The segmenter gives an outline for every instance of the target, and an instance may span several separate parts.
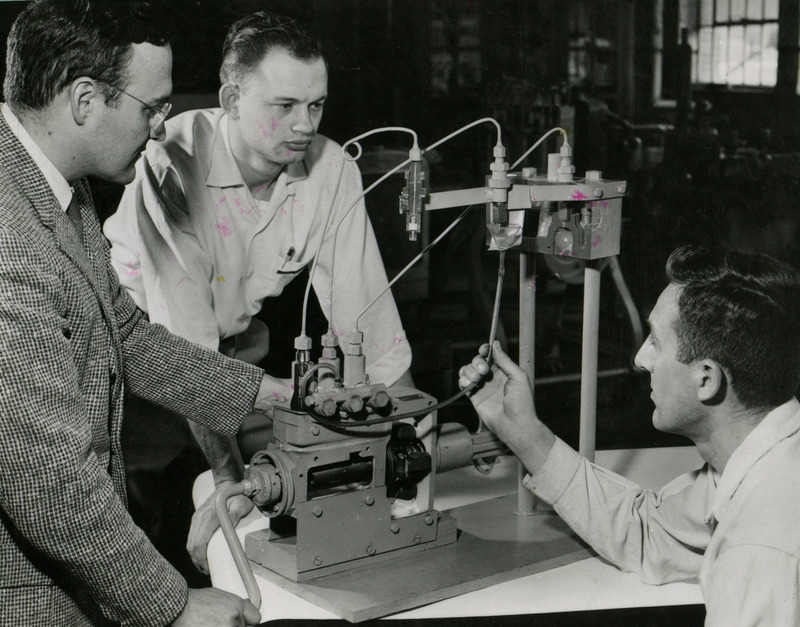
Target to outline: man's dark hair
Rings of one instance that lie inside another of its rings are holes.
[[[679,313],[675,328],[679,342],[678,360],[687,363],[706,358],[712,359],[727,370],[731,379],[729,383],[744,406],[753,409],[770,409],[787,401],[795,394],[800,378],[800,274],[793,268],[767,255],[701,247],[682,247],[672,252],[667,263],[667,275],[670,282],[681,287],[678,301]]]
[[[126,73],[132,52],[131,45],[145,42],[160,46],[168,43],[169,33],[165,25],[164,14],[157,10],[159,6],[151,2],[120,2],[92,0],[37,0],[28,5],[14,22],[7,40],[6,73],[4,84],[4,98],[13,108],[37,111],[48,105],[57,94],[78,77],[87,76],[100,82],[106,104],[115,104],[121,96],[116,88],[124,88],[129,79]]]
[[[292,57],[304,62],[313,61],[324,57],[321,44],[303,25],[291,18],[273,15],[260,11],[240,19],[231,26],[224,42],[220,72],[221,83],[239,83],[258,66],[267,54],[274,49],[286,50]]]

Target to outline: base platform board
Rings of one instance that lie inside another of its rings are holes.
[[[516,493],[506,496],[461,507],[447,511],[457,519],[459,534],[455,543],[399,558],[373,566],[369,565],[299,583],[290,580],[251,562],[255,573],[276,585],[353,623],[382,617],[578,561],[595,554],[553,512],[522,516],[515,514],[517,500]]]

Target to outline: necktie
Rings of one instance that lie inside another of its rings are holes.
[[[83,241],[83,233],[80,206],[74,194],[67,209],[67,214],[71,221],[81,242]]]

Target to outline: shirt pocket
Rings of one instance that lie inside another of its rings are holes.
[[[297,276],[308,264],[291,260],[280,259],[277,264],[277,274],[282,275],[286,275]]]

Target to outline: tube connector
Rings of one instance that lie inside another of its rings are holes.
[[[508,212],[507,208],[508,198],[508,191],[512,185],[508,177],[509,165],[505,160],[506,151],[503,145],[499,144],[493,148],[494,161],[490,165],[490,176],[488,181],[489,191],[488,218],[489,225],[497,227],[503,227],[508,225]]]
[[[327,363],[333,366],[337,372],[341,371],[341,364],[337,352],[338,342],[338,338],[332,331],[328,331],[321,338],[322,353],[318,363]],[[335,376],[333,372],[327,369],[321,369],[318,375],[318,386],[322,388],[333,386]]]
[[[296,352],[295,359],[292,363],[292,379],[294,388],[292,398],[290,402],[291,407],[298,410],[303,408],[303,400],[299,393],[300,381],[311,366],[311,360],[310,353],[312,346],[312,341],[310,337],[303,334],[295,338],[294,344]]]
[[[365,371],[366,365],[366,359],[362,351],[363,333],[357,330],[353,332],[344,357],[344,372],[343,381],[345,386],[350,387],[355,385],[367,383],[368,379]]]
[[[294,342],[294,346],[295,350],[300,351],[310,351],[312,347],[312,339],[308,336],[304,335],[300,335],[295,338]]]
[[[338,346],[338,337],[331,331],[329,331],[321,336],[322,358],[336,358],[336,349]]]
[[[506,191],[505,198],[502,202],[507,201],[507,191],[511,186],[511,182],[508,177],[509,165],[505,160],[505,149],[501,146],[494,149],[494,160],[490,165],[490,170],[491,174],[489,180],[489,186],[493,193],[497,189]],[[501,202],[499,199],[494,202]]]
[[[574,177],[575,168],[572,164],[572,149],[568,142],[566,135],[564,137],[564,141],[560,149],[560,160],[557,172],[557,177],[559,182],[572,182]]]
[[[422,225],[421,226],[424,199],[427,194],[427,190],[424,186],[425,182],[425,173],[422,168],[421,161],[421,150],[416,146],[409,151],[409,159],[410,163],[405,173],[406,185],[402,190],[399,200],[399,212],[406,215],[406,228],[410,241],[417,241]]]

